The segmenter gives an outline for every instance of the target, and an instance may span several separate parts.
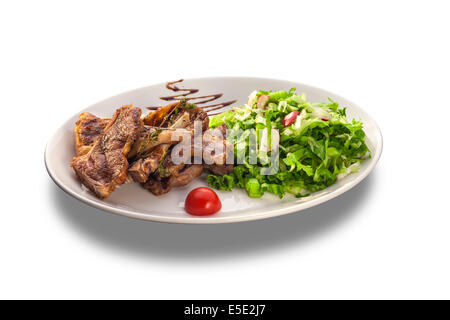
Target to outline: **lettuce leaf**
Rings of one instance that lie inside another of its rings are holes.
[[[235,188],[245,189],[250,197],[259,198],[267,192],[274,194],[281,198],[287,193],[292,194],[297,197],[302,197],[325,188],[333,184],[340,178],[357,171],[361,163],[370,156],[370,151],[365,142],[365,135],[362,122],[356,120],[348,121],[346,117],[346,108],[340,107],[338,103],[331,99],[327,102],[319,103],[308,103],[304,94],[296,94],[295,87],[288,91],[270,91],[260,90],[256,91],[256,96],[263,94],[269,96],[270,101],[265,110],[256,110],[256,104],[239,107],[210,118],[210,127],[214,128],[225,122],[228,129],[254,129],[258,137],[261,130],[278,129],[280,134],[279,159],[279,171],[272,175],[261,175],[261,169],[268,166],[267,156],[253,150],[249,146],[249,135],[247,131],[240,135],[229,138],[235,147],[235,158],[238,145],[245,150],[244,164],[237,164],[230,175],[219,176],[212,174],[208,175],[207,180],[210,186],[217,189],[229,191]],[[287,127],[282,126],[282,119],[293,110],[298,110],[302,117]],[[250,164],[250,156],[257,159],[257,164]]]

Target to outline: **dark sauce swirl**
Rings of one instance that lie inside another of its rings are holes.
[[[168,101],[179,101],[184,100],[188,101],[193,104],[198,105],[204,104],[213,101],[222,97],[224,93],[210,94],[212,95],[196,96],[192,97],[191,94],[199,93],[199,89],[180,88],[175,84],[180,83],[185,79],[182,79],[166,83],[166,88],[176,93],[181,92],[181,93],[170,96],[159,97],[161,100]],[[214,104],[206,105],[198,106],[204,109],[208,112],[221,109],[232,104],[238,100],[232,100],[230,101],[222,102]],[[160,106],[152,106],[147,108],[151,110],[156,110],[160,108]],[[210,114],[208,115],[213,115],[218,113]]]

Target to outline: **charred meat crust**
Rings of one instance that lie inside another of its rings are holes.
[[[203,132],[209,127],[209,119],[207,113],[194,105],[183,102],[177,102],[150,113],[143,119],[144,124],[152,129],[146,128],[144,133],[142,133],[133,147],[130,153],[130,157],[136,158],[129,170],[130,176],[137,182],[145,182],[151,173],[155,171],[155,163],[159,164],[158,174],[163,178],[167,177],[180,170],[184,167],[184,164],[175,165],[171,162],[170,155],[170,146],[178,143],[182,140],[182,136],[177,139],[171,139],[174,132],[171,130],[184,128],[192,134],[195,121],[201,121]]]
[[[139,159],[134,162],[128,169],[128,173],[134,181],[138,182],[143,183],[147,181],[149,175],[153,172],[158,169],[160,159],[159,155],[151,155],[151,156],[144,158]]]
[[[173,187],[184,186],[190,183],[194,179],[201,175],[203,171],[203,165],[198,164],[184,166],[184,169],[179,172],[175,172],[167,178],[158,179],[158,177],[150,176],[146,183],[142,185],[154,194],[158,196],[169,192]]]
[[[129,158],[135,158],[146,157],[150,151],[156,147],[164,144],[169,145],[176,144],[182,140],[182,137],[175,139],[173,135],[178,134],[174,129],[165,128],[145,127],[143,131],[139,136],[136,141],[133,145],[129,154]]]
[[[112,119],[95,141],[94,145],[87,153],[72,159],[71,165],[82,182],[87,187],[99,198],[105,198],[109,196],[116,186],[124,183],[127,177],[128,162],[126,157],[132,145],[136,139],[142,127],[142,123],[140,119],[141,109],[130,106],[124,106],[116,111]]]
[[[85,112],[80,115],[78,120],[74,129],[75,137],[75,143],[76,155],[79,156],[87,153],[92,147],[97,139],[106,127],[110,119],[103,119],[95,116],[90,113]]]
[[[150,126],[166,128],[170,127],[181,116],[186,112],[189,114],[190,124],[186,129],[193,129],[194,121],[202,121],[202,130],[204,131],[209,128],[209,118],[206,112],[200,108],[192,104],[181,102],[177,102],[161,108],[153,112],[150,112],[143,120],[144,124]]]
[[[205,164],[204,167],[206,169],[210,171],[214,174],[224,176],[222,175],[230,174],[232,171],[233,173],[234,166],[233,164],[229,164],[219,165],[213,164],[209,165]]]
[[[140,121],[141,109],[125,106],[117,110],[112,119],[102,119],[86,112],[81,114],[74,129],[75,137],[76,156],[72,160],[71,164],[82,183],[101,199],[109,196],[116,186],[121,184],[130,179],[140,183],[155,195],[161,195],[170,191],[174,187],[183,186],[202,174],[203,169],[207,169],[218,175],[229,174],[233,169],[233,164],[225,164],[227,146],[228,142],[217,138],[209,132],[209,117],[202,109],[190,104],[177,102],[150,113]],[[195,121],[202,121],[203,143],[203,148],[212,147],[218,143],[224,145],[223,152],[217,155],[214,151],[205,161],[211,164],[198,164],[190,165],[173,163],[170,154],[171,148],[178,142],[171,139],[171,135],[174,128],[184,128],[192,133]],[[222,125],[215,129],[225,134],[226,126]],[[127,158],[133,161],[129,167]]]

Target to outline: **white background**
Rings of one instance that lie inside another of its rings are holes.
[[[450,298],[450,219],[448,205],[449,193],[449,85],[450,63],[448,2],[444,1],[278,1],[74,1],[2,1],[0,5],[0,87],[2,148],[1,165],[2,169],[0,239],[0,298],[336,298]],[[57,188],[46,173],[43,157],[46,142],[59,125],[70,116],[89,105],[115,94],[151,84],[173,79],[223,75],[259,76],[292,80],[324,88],[356,102],[378,121],[384,137],[385,147],[380,161],[374,172],[358,187],[327,203],[306,211],[263,221],[211,226],[172,225],[134,220],[93,209],[71,198]]]

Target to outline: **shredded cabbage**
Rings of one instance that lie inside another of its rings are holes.
[[[302,197],[323,189],[333,184],[339,179],[358,170],[362,161],[370,156],[370,151],[365,142],[365,135],[362,122],[356,120],[348,121],[346,117],[346,108],[341,108],[338,103],[330,99],[324,103],[308,103],[304,94],[297,95],[294,87],[288,91],[255,91],[250,94],[248,104],[212,117],[210,121],[210,127],[214,128],[224,123],[228,129],[256,130],[257,138],[263,130],[266,138],[268,132],[274,133],[273,129],[277,129],[280,134],[279,159],[279,170],[273,175],[262,175],[261,170],[269,165],[267,161],[267,154],[257,153],[257,164],[250,164],[249,157],[249,144],[248,135],[234,136],[228,139],[235,145],[235,158],[237,145],[244,145],[246,149],[244,164],[236,164],[231,174],[222,176],[212,174],[208,175],[207,180],[211,187],[222,190],[231,190],[235,188],[244,188],[250,197],[260,198],[265,192],[273,193],[281,198],[288,192],[298,197]],[[269,101],[264,110],[257,109],[256,104],[258,97],[263,94],[269,96]],[[293,111],[298,111],[297,119],[285,128],[282,122],[285,116]],[[267,150],[269,143],[263,138],[263,149]]]

